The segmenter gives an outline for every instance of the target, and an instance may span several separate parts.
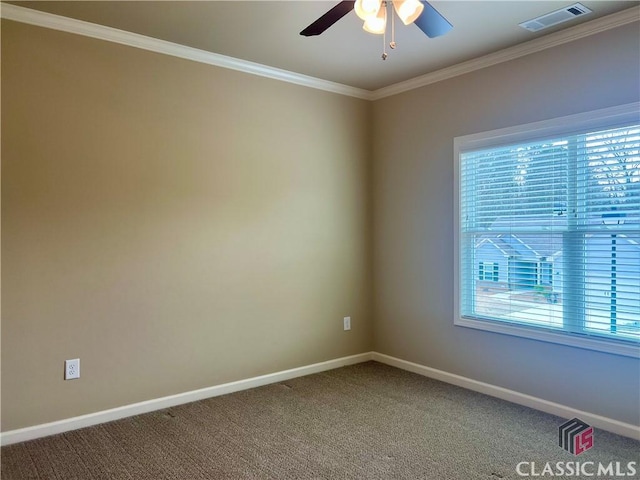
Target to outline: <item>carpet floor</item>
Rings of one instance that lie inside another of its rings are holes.
[[[585,473],[594,471],[598,463],[618,462],[623,473],[630,473],[627,464],[632,461],[640,471],[640,442],[600,430],[595,431],[593,448],[576,457],[558,447],[558,428],[564,419],[374,362],[359,364],[192,403],[1,448],[1,480],[46,479],[72,480],[117,479],[143,480],[292,479],[428,479],[439,480],[514,479],[521,478],[515,467],[521,462],[536,462],[533,472],[529,463],[520,466],[523,473],[540,474],[546,462],[595,462]],[[599,478],[585,476],[557,475],[552,478]],[[624,478],[639,478],[640,472]]]

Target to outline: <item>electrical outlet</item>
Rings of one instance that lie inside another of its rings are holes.
[[[80,378],[80,358],[77,359],[65,360],[65,380],[68,380]]]
[[[343,327],[345,331],[350,330],[351,330],[351,317],[344,317],[343,320]]]

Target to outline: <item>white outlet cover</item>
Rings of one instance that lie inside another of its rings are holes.
[[[77,359],[65,360],[65,380],[68,380],[80,378],[80,358]]]
[[[346,331],[351,329],[351,317],[345,317],[343,318],[343,322],[344,330]]]

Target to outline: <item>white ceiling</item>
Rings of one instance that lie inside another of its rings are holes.
[[[315,37],[302,37],[298,33],[339,1],[237,1],[30,1],[9,3],[99,24],[286,70],[367,90],[375,90],[519,44],[585,22],[639,5],[640,1],[581,1],[594,12],[533,34],[517,25],[522,22],[577,2],[572,0],[558,1],[435,1],[429,2],[454,25],[453,30],[441,37],[430,39],[415,25],[404,26],[398,21],[395,30],[397,49],[387,49],[389,56],[385,62],[381,58],[383,45],[382,37],[363,32],[359,18],[352,11],[322,34]]]

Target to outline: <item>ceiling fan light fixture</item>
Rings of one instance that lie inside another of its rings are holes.
[[[380,9],[381,11],[382,0],[356,0],[354,6],[355,11],[359,18],[365,21],[372,17],[376,17]]]
[[[404,24],[404,25],[408,25],[414,22],[421,14],[425,6],[418,0],[393,0],[393,4],[397,14]]]
[[[387,20],[386,15],[386,8],[380,8],[378,11],[376,16],[371,16],[366,19],[362,28],[366,31],[373,34],[385,34]]]
[[[425,0],[343,0],[299,33],[304,36],[314,36],[319,35],[354,9],[358,17],[364,20],[363,28],[366,32],[383,35],[383,50],[382,59],[385,60],[388,56],[386,51],[387,39],[387,16],[391,14],[390,25],[390,32],[391,40],[388,44],[391,49],[396,49],[394,10],[405,25],[415,24],[427,37],[432,38],[443,35],[452,29],[453,25],[432,6]],[[389,3],[394,3],[392,9]],[[386,10],[390,8],[390,14]]]

